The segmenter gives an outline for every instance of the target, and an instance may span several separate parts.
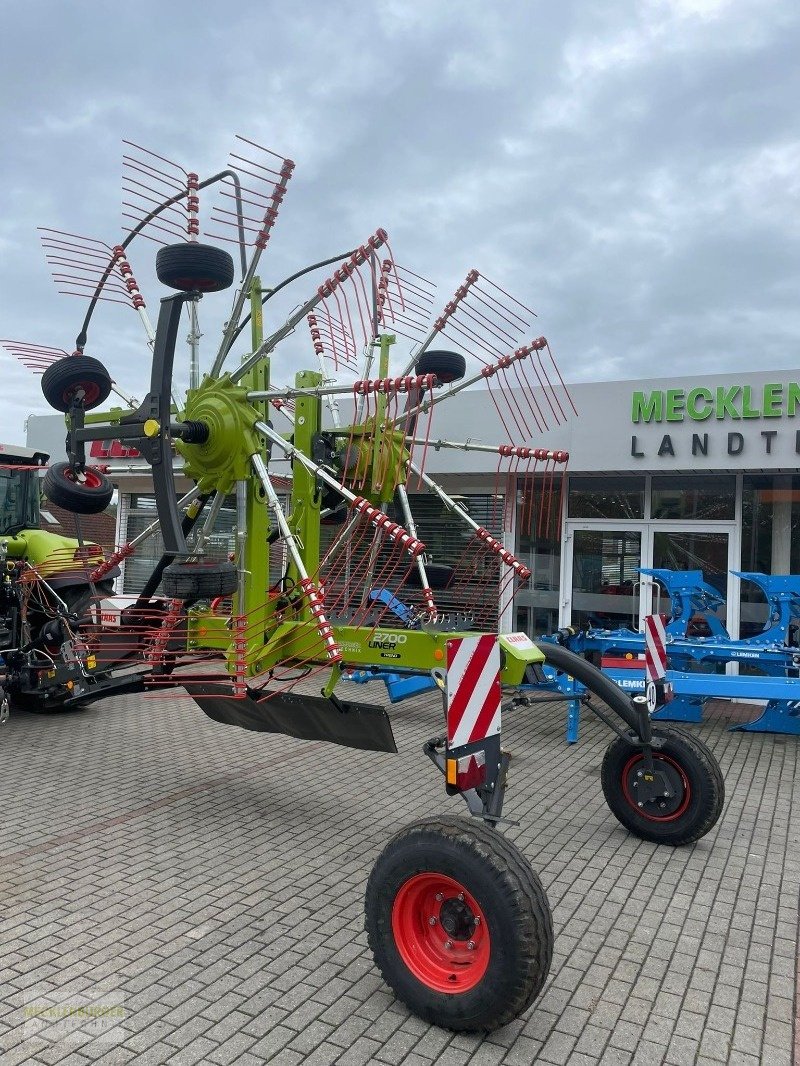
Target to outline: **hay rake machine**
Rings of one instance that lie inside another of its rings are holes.
[[[554,473],[568,455],[522,443],[490,445],[435,439],[431,421],[438,405],[481,385],[511,440],[529,441],[533,433],[564,421],[572,404],[544,337],[526,341],[534,313],[474,270],[434,318],[435,286],[395,260],[383,229],[343,255],[306,268],[272,288],[262,288],[258,268],[294,170],[292,162],[240,137],[227,169],[205,180],[132,143],[124,158],[128,236],[117,246],[43,230],[45,248],[59,289],[91,300],[72,355],[20,344],[14,352],[41,371],[44,397],[66,416],[68,461],[49,467],[44,492],[79,514],[100,510],[110,495],[113,469],[87,462],[87,442],[120,440],[152,474],[158,520],[90,571],[89,581],[99,583],[158,530],[165,554],[114,634],[83,631],[99,672],[110,678],[126,664],[147,684],[180,686],[217,722],[381,752],[397,751],[385,708],[345,698],[338,684],[347,669],[432,677],[442,692],[444,722],[423,749],[445,778],[447,793],[463,797],[474,820],[440,817],[406,827],[387,845],[372,871],[366,893],[366,927],[377,964],[396,994],[425,1019],[456,1029],[491,1029],[521,1014],[540,993],[551,961],[553,932],[547,897],[522,853],[499,833],[510,756],[501,745],[501,708],[529,697],[512,695],[546,657],[525,633],[497,635],[497,610],[531,572],[426,472],[431,448],[489,450],[498,456],[497,495],[513,500],[516,475],[536,475],[541,495],[524,520],[541,522],[553,506]],[[686,745],[674,731],[659,738],[628,700],[612,747],[618,818],[647,839],[697,840],[719,816],[723,786],[713,758],[702,745]],[[100,412],[113,384],[105,366],[85,352],[92,312],[102,299],[125,302],[140,315],[153,356],[145,400]],[[200,378],[198,302],[234,284],[234,260],[222,247],[200,242],[200,194],[211,187],[220,195],[211,217],[217,239],[234,243],[241,271],[230,315],[207,372]],[[409,489],[432,493],[463,534],[461,556],[446,563],[433,558],[418,535]],[[158,243],[156,275],[173,293],[163,298],[154,330],[128,257],[128,247],[139,234]],[[263,306],[286,285],[334,263],[335,267],[273,333],[265,333]],[[280,343],[305,325],[317,367],[300,370],[290,386],[273,381],[273,354]],[[230,557],[214,558],[207,548],[224,500],[235,505],[235,548]],[[179,402],[173,380],[177,337],[185,315],[189,322],[190,388]],[[249,350],[228,370],[225,365],[249,322]],[[195,486],[179,500],[174,487],[177,466]],[[411,356],[394,356],[399,337],[411,343]]]

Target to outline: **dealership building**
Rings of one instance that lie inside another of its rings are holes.
[[[732,634],[745,636],[762,626],[767,606],[756,586],[733,576],[733,570],[781,574],[800,573],[800,388],[787,371],[574,384],[569,388],[577,414],[557,412],[561,423],[534,440],[510,442],[498,412],[485,393],[469,391],[435,409],[426,469],[446,490],[464,500],[475,520],[489,529],[532,570],[532,577],[503,608],[503,626],[540,634],[562,625],[638,626],[643,614],[670,609],[662,589],[638,572],[640,567],[698,571],[726,600],[718,612]],[[436,439],[488,444],[515,443],[568,451],[569,463],[554,474],[504,460],[499,471],[496,454],[435,448]],[[128,540],[153,520],[156,511],[149,478],[133,472],[119,474],[118,543]],[[440,562],[455,548],[457,533],[436,497],[411,495],[421,539],[434,546]],[[50,453],[53,460],[64,458],[64,426],[59,416],[30,416],[27,445]],[[134,592],[142,583],[161,547],[154,539],[141,554],[127,561],[118,592]],[[233,509],[222,512],[217,537],[222,545],[231,536]]]

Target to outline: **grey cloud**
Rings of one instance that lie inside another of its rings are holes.
[[[144,0],[133,8],[92,3],[38,2],[4,7],[5,38],[15,43],[4,58],[0,172],[0,335],[70,346],[83,313],[81,302],[57,296],[43,261],[35,226],[53,225],[115,241],[120,233],[120,158],[124,135],[205,174],[222,167],[237,131],[293,157],[298,166],[265,260],[264,279],[274,282],[307,262],[352,247],[381,224],[387,228],[398,260],[437,282],[443,301],[473,265],[540,312],[536,330],[547,334],[568,380],[728,370],[753,366],[792,367],[796,364],[798,267],[798,16],[796,4],[684,0],[615,4],[427,3],[422,0],[294,4],[242,2],[229,13],[205,1],[187,8]],[[148,355],[135,314],[108,305],[98,315],[91,344],[128,390],[143,394]],[[3,436],[20,441],[24,414],[46,410],[35,379],[5,358],[8,412]],[[134,266],[156,314],[159,291],[152,274],[153,245],[132,251]],[[309,353],[301,330],[279,352],[277,375],[285,378]],[[203,302],[206,338],[216,337],[227,309],[219,298]],[[300,285],[269,311],[274,322],[310,290]]]

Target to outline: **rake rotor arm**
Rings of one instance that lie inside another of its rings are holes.
[[[346,259],[355,254],[357,248],[347,252],[328,258],[305,267],[284,279],[275,286],[266,290],[262,296],[261,301],[262,307],[279,292],[290,284],[309,273],[321,268]],[[234,331],[231,344],[235,342],[251,319],[251,315],[247,314],[241,321]]]
[[[300,579],[298,583],[306,596],[320,637],[324,643],[328,660],[332,662],[339,662],[343,656],[334,636],[332,628],[326,617],[323,597],[317,585],[307,572],[297,541],[286,518],[278,496],[271,481],[266,464],[260,453],[255,453],[249,457],[253,468],[263,488],[268,502],[274,512],[279,530],[284,539],[290,556],[297,570]]]
[[[487,379],[506,369],[514,363],[525,359],[534,351],[542,350],[548,345],[545,337],[539,337],[528,344],[502,357],[497,362],[486,365],[476,374],[468,378],[462,379],[457,385],[453,385],[444,393],[424,401],[417,406],[404,413],[409,420],[413,415],[426,413],[432,407],[482,380]]]
[[[558,463],[566,463],[569,459],[569,453],[565,451],[509,445],[508,444],[492,445],[481,444],[469,441],[463,442],[446,441],[442,439],[429,441],[411,436],[406,436],[406,443],[424,445],[434,450],[447,449],[453,449],[467,452],[472,451],[526,459],[535,459],[541,461],[552,461]]]
[[[242,273],[245,274],[247,265],[244,252],[245,240],[242,218],[241,186],[238,175],[232,170],[223,170],[198,184],[198,189],[205,188],[225,178],[230,178],[234,186],[239,222],[239,239],[242,261]],[[76,349],[82,352],[88,340],[88,330],[93,314],[101,293],[114,268],[116,261],[113,257],[100,279],[94,294],[91,299],[79,333],[76,339]],[[166,210],[189,195],[187,188],[165,200],[144,217],[130,232],[124,240],[120,242],[120,247],[126,249],[145,227]]]
[[[244,278],[235,299],[234,306],[229,317],[218,352],[211,369],[210,376],[214,378],[218,376],[235,339],[234,332],[238,326],[240,317],[246,301],[249,297],[250,291],[266,241],[266,236],[263,241],[257,240]],[[285,161],[279,180],[276,185],[276,193],[281,193],[277,203],[282,199],[295,164]],[[267,227],[267,215],[263,226]],[[267,209],[273,212],[273,220],[275,208]]]
[[[521,580],[526,580],[531,576],[531,571],[484,528],[474,521],[469,514],[434,481],[409,461],[409,469],[414,472],[451,512],[455,514],[474,531],[477,537],[487,545],[494,554],[498,555],[503,563],[514,571]]]
[[[367,260],[369,253],[366,247],[357,249],[349,261],[345,261],[339,269],[319,287],[314,295],[288,318],[282,327],[264,341],[230,376],[235,384],[261,359],[272,351],[280,341],[290,334],[303,319],[328,297],[335,293],[344,282],[351,278],[358,268]],[[368,240],[367,245],[373,252],[382,246],[389,237],[384,230],[378,229]]]
[[[404,523],[412,537],[417,537],[417,532],[406,489],[404,485],[398,484],[395,491],[402,510]],[[422,594],[429,611],[436,612],[436,606],[429,582],[424,560],[424,554],[419,554],[416,559],[416,564],[422,587]]]
[[[281,340],[285,339],[297,326],[324,298],[322,294],[318,292],[288,318],[282,327],[265,340],[231,375],[232,381],[237,382],[264,357],[270,354]]]

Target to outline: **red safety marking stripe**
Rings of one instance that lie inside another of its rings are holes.
[[[466,668],[448,709],[448,738],[451,742],[456,735],[462,719],[479,680],[483,673],[496,642],[494,635],[485,635],[479,638],[474,652]],[[452,663],[465,637],[450,642],[452,654],[449,658]]]
[[[469,738],[469,742],[480,740],[486,737],[497,713],[499,712],[501,695],[498,678],[492,684]]]

